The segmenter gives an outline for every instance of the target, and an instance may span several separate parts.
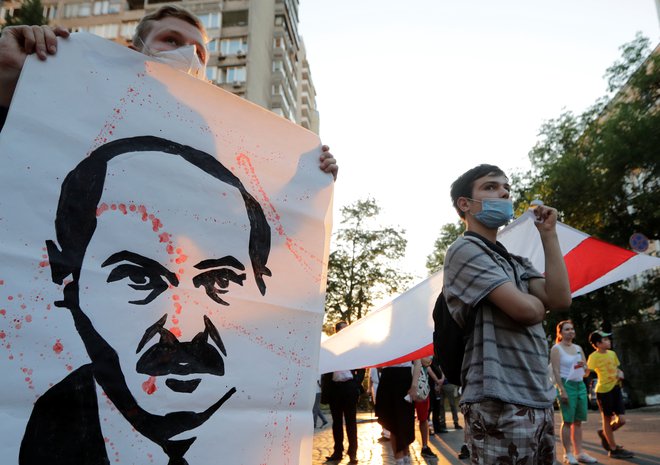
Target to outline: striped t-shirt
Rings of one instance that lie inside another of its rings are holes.
[[[510,256],[510,261],[496,252],[481,239],[470,235],[458,238],[448,249],[444,265],[444,292],[450,313],[459,325],[463,326],[471,314],[474,319],[474,328],[466,343],[462,369],[463,393],[461,403],[479,402],[490,399],[537,408],[551,407],[554,395],[548,376],[548,344],[541,322],[530,327],[516,322],[488,301],[487,296],[491,291],[506,282],[513,282],[523,292],[528,293],[528,280],[543,277],[526,258]]]

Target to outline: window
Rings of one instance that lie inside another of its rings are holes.
[[[206,70],[206,78],[210,81],[215,83],[218,79],[218,68],[216,67],[207,67]]]
[[[246,66],[240,67],[229,67],[225,69],[225,77],[224,82],[227,83],[241,82],[245,82],[246,78]]]
[[[128,39],[132,39],[133,36],[135,32],[138,22],[136,21],[130,21],[132,22],[128,22],[122,23],[120,28],[121,30],[121,37]]]
[[[78,9],[77,16],[80,17],[87,17],[91,15],[91,9],[92,7],[90,3],[82,3],[78,5]]]
[[[219,40],[217,39],[211,39],[206,45],[207,51],[212,52],[217,52],[219,49]]]
[[[86,30],[91,33],[95,34],[101,37],[109,39],[114,39],[118,37],[119,31],[119,24],[103,24],[97,25],[89,26]]]
[[[57,14],[57,6],[55,5],[51,5],[44,7],[44,13],[43,13],[45,17],[52,21],[56,18]],[[3,13],[0,17],[4,17]]]
[[[220,52],[224,55],[243,54],[247,53],[248,48],[247,41],[247,37],[237,37],[233,38],[228,38],[220,40]]]
[[[221,16],[219,12],[214,12],[210,13],[199,15],[200,20],[206,29],[212,29],[220,27],[221,20]]]
[[[108,14],[109,8],[109,0],[103,0],[101,1],[95,1],[93,4],[93,14],[96,15],[101,15]]]

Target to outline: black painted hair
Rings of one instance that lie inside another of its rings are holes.
[[[504,172],[498,167],[494,165],[482,164],[471,169],[464,173],[452,183],[450,191],[453,206],[461,218],[465,218],[465,213],[458,207],[457,202],[460,197],[464,197],[471,198],[475,180],[488,175],[500,176],[506,176]]]
[[[260,205],[252,195],[248,193],[241,181],[219,161],[209,154],[191,147],[153,136],[140,136],[112,141],[98,148],[82,161],[67,175],[62,184],[55,222],[56,237],[61,251],[53,241],[46,241],[53,281],[61,285],[67,276],[72,276],[74,282],[78,282],[84,256],[97,225],[96,213],[101,197],[105,181],[108,162],[114,158],[128,153],[153,152],[178,156],[217,179],[238,189],[244,201],[250,223],[249,253],[255,278],[260,292],[264,296],[266,288],[263,276],[272,276],[266,265],[270,251],[271,241],[270,227]]]

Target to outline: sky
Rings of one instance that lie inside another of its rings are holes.
[[[398,266],[416,277],[415,283],[428,275],[424,265],[443,224],[459,220],[449,198],[450,183],[462,173],[480,163],[496,164],[507,172],[531,168],[527,154],[534,145],[543,122],[559,116],[564,109],[580,113],[606,93],[605,70],[620,57],[620,46],[634,39],[639,30],[656,45],[660,39],[659,17],[654,0],[300,0],[300,26],[316,89],[322,142],[329,145],[340,167],[334,200],[334,231],[340,226],[340,207],[371,196],[381,207],[380,223],[405,229],[408,242],[406,257]]]

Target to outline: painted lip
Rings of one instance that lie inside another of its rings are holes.
[[[191,393],[195,391],[201,382],[201,378],[198,378],[190,380],[180,380],[172,378],[167,378],[165,381],[166,386],[173,391],[183,393]]]

